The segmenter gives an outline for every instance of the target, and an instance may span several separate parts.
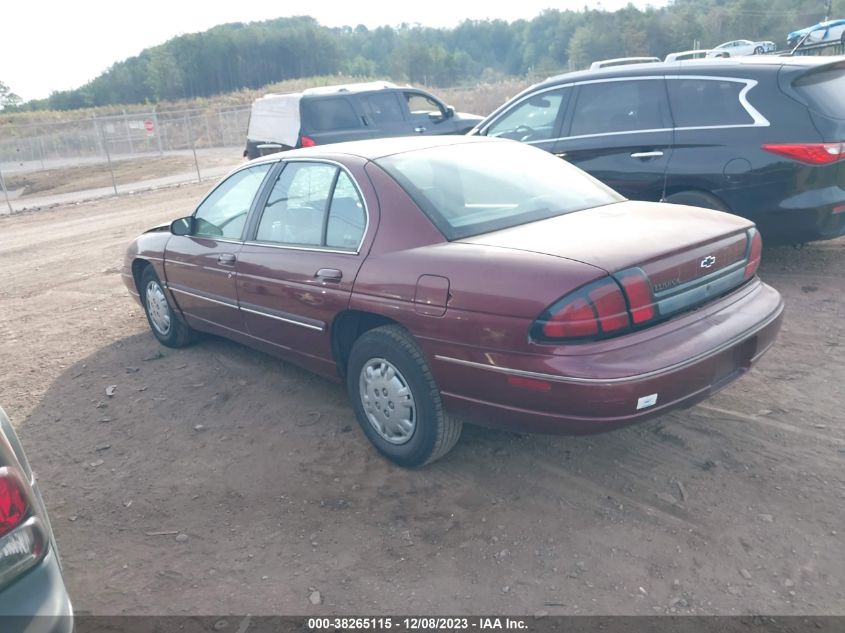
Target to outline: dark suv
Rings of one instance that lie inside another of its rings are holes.
[[[631,199],[673,202],[733,212],[756,222],[768,243],[795,243],[834,238],[845,233],[845,164],[845,61],[841,58],[749,57],[646,64],[564,74],[530,87],[488,116],[472,133],[516,139],[549,151],[575,164]]]
[[[449,134],[465,134],[475,127],[484,117],[459,112],[429,93],[412,87],[400,87],[388,82],[371,82],[359,84],[331,86],[308,89],[300,93],[270,94],[255,100],[252,107],[244,156],[251,159],[262,155],[294,148],[373,138],[414,135]]]

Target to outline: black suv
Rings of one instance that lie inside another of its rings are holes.
[[[465,134],[475,127],[484,117],[471,114],[459,113],[429,93],[412,87],[399,87],[389,82],[372,82],[359,84],[331,86],[308,89],[300,93],[270,94],[255,100],[252,107],[244,156],[250,158],[298,147],[382,137],[437,134]]]
[[[844,58],[776,57],[771,56],[645,64],[564,74],[530,87],[488,116],[472,133],[515,139],[547,150],[576,165],[631,199],[674,202],[732,212],[756,221],[768,243],[797,243],[837,237],[845,233],[845,66]]]

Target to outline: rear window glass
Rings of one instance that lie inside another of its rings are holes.
[[[739,125],[751,124],[754,120],[740,102],[739,94],[747,85],[743,82],[702,79],[669,79],[668,86],[672,114],[676,127],[693,127]]]
[[[845,119],[845,98],[845,68],[840,67],[811,73],[797,80],[793,85],[797,92],[806,99],[811,109],[823,115],[838,119]]]
[[[668,127],[667,107],[663,79],[651,80],[621,81],[603,82],[581,85],[569,135],[575,136],[645,130],[660,129]]]
[[[312,128],[317,131],[327,131],[360,127],[360,123],[350,102],[346,98],[321,99],[304,101],[303,105],[307,104],[308,120]]]
[[[496,141],[447,145],[402,153],[379,159],[375,162],[391,175],[449,240],[471,236],[620,201],[624,198],[586,173],[542,150],[518,142]]]

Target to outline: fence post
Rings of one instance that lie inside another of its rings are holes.
[[[0,170],[0,187],[2,187],[9,210],[9,214],[14,214],[14,210],[11,204],[10,198],[6,184],[2,174],[2,170]]]
[[[118,195],[115,176],[108,146],[108,141],[105,137],[104,131],[98,126],[99,131],[102,136],[102,144],[104,148],[112,181],[114,191],[115,195]]]
[[[188,117],[187,109],[184,113],[184,120],[187,138],[189,144],[192,150],[196,169],[198,178],[198,182],[201,182],[201,177],[196,150],[192,137],[191,128]]]
[[[132,139],[132,131],[129,125],[125,108],[122,108],[124,128],[129,147],[129,151],[130,155],[134,155],[134,147]]]
[[[153,111],[152,117],[154,124],[154,129],[160,157],[163,155],[163,149],[161,136],[161,132],[157,115],[156,106]]]

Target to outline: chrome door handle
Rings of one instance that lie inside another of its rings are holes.
[[[662,151],[656,150],[655,151],[641,152],[632,153],[631,156],[633,158],[638,158],[642,159],[649,158],[656,158],[661,157],[665,154]]]
[[[337,269],[324,268],[318,270],[314,276],[324,281],[340,281],[342,278],[342,272]]]
[[[220,265],[229,266],[233,266],[236,261],[235,255],[231,254],[222,254],[218,256],[217,261]]]
[[[425,127],[415,127],[414,130],[417,133],[423,133],[425,132],[427,128]]]

